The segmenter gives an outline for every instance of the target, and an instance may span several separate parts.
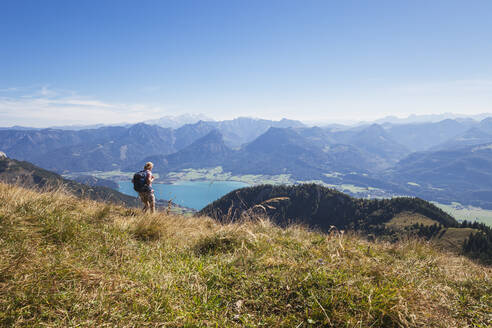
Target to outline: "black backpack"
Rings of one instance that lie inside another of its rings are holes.
[[[149,191],[149,187],[146,182],[147,176],[147,172],[145,171],[140,171],[136,173],[135,173],[132,180],[134,186],[134,190],[138,192],[144,192]]]

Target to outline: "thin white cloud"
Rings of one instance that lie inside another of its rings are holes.
[[[39,90],[39,94],[42,96],[47,97],[54,97],[58,95],[59,94],[55,91],[49,88],[49,86],[44,86]]]
[[[202,112],[217,119],[230,119],[240,116],[255,116],[270,119],[279,119],[283,117],[301,120],[359,121],[370,121],[390,115],[404,117],[413,114],[424,115],[450,112],[471,115],[492,112],[492,79],[462,79],[460,80],[399,84],[375,83],[369,87],[354,87],[340,88],[332,92],[324,90],[318,92],[278,95],[266,97],[260,95],[256,97],[231,94],[201,99],[191,97],[180,100],[179,107],[157,106],[146,104],[113,103],[91,97],[83,96],[73,91],[54,88],[44,85],[0,89],[0,126],[19,125],[37,127],[44,127],[60,125],[75,125],[133,123],[155,119],[165,116],[184,114],[182,108],[192,109],[191,112]],[[149,91],[154,91],[150,86]]]
[[[61,125],[100,124],[112,124],[125,122],[130,123],[134,123],[157,118],[163,115],[168,114],[162,108],[143,104],[133,104],[109,103],[96,99],[80,96],[73,92],[53,89],[48,86],[43,86],[28,93],[4,96],[6,95],[0,95],[0,126],[7,126],[18,125],[36,127],[43,127]],[[15,89],[10,91],[19,91],[19,89]]]
[[[118,109],[117,105],[101,102],[103,101],[96,100],[82,99],[66,98],[68,99],[51,99],[47,101],[46,102],[46,103],[56,105],[62,105],[64,106],[69,105],[86,107],[91,108],[111,108]]]

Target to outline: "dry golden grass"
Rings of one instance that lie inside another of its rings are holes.
[[[145,214],[137,210],[78,199],[60,190],[47,193],[40,193],[0,183],[0,326],[11,327],[45,326],[50,327],[384,327],[489,327],[492,323],[492,292],[491,269],[477,264],[465,258],[441,251],[420,240],[412,239],[397,243],[369,242],[355,235],[333,231],[329,234],[322,234],[296,225],[282,230],[260,216],[235,224],[220,224],[208,218],[190,218],[163,213]]]
[[[415,224],[421,224],[425,226],[429,226],[440,223],[438,222],[418,213],[402,212],[398,214],[388,222],[386,223],[386,227],[396,230],[401,230],[407,227],[411,226]]]
[[[461,249],[464,241],[473,233],[477,233],[478,231],[477,229],[469,228],[446,228],[445,231],[436,238],[433,239],[434,244],[445,249],[453,250],[457,250]]]

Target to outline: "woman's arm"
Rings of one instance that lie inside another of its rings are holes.
[[[154,179],[154,177],[151,172],[151,171],[148,170],[147,172],[146,183],[150,186],[152,183]]]

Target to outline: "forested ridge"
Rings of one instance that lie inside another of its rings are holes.
[[[476,258],[487,264],[492,264],[492,229],[488,226],[482,223],[464,221],[462,224],[463,227],[470,227],[479,230],[479,232],[471,233],[468,239],[464,242],[463,246],[463,250],[465,253],[473,258]]]
[[[286,226],[292,223],[297,223],[326,232],[336,229],[357,231],[371,238],[380,238],[391,241],[397,241],[403,237],[414,236],[429,240],[443,237],[450,238],[445,234],[448,230],[455,232],[459,230],[462,234],[467,231],[471,231],[467,237],[452,237],[454,242],[459,244],[457,250],[470,257],[478,259],[485,263],[492,263],[492,229],[483,224],[466,222],[460,223],[454,218],[431,203],[419,198],[409,197],[397,197],[389,199],[363,199],[355,198],[333,189],[314,184],[302,184],[300,185],[260,185],[241,189],[233,191],[201,210],[198,214],[212,217],[222,222],[232,222],[241,220],[251,216],[262,215],[267,216],[277,224],[281,226]],[[431,223],[410,223],[397,229],[387,224],[400,213],[410,213],[411,215],[422,216]]]
[[[277,224],[284,225],[295,221],[305,223],[313,227],[326,231],[335,226],[340,229],[369,229],[369,227],[387,222],[397,214],[403,211],[409,211],[422,214],[446,227],[453,227],[458,226],[458,222],[452,217],[434,205],[422,199],[407,197],[398,197],[390,199],[363,199],[355,198],[333,189],[314,184],[301,184],[299,185],[261,185],[239,189],[231,192],[204,208],[200,213],[211,216],[221,221],[228,220],[232,221],[237,220],[247,211],[262,211],[273,219]]]

